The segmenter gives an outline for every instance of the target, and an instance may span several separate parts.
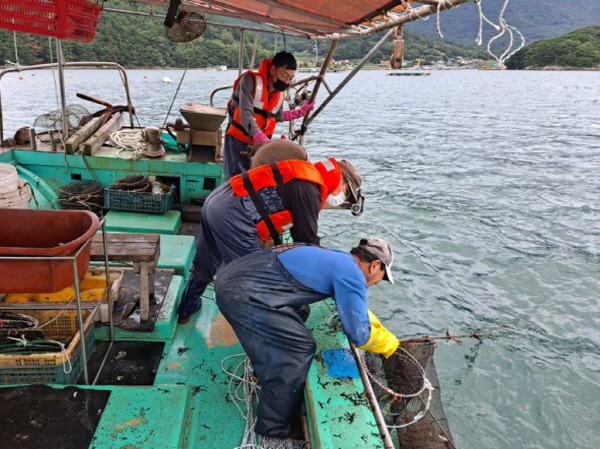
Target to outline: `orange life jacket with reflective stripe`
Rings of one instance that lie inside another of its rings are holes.
[[[285,92],[274,92],[269,98],[268,87],[268,76],[272,61],[271,59],[265,59],[262,62],[258,72],[247,71],[235,81],[233,91],[235,92],[240,81],[243,76],[254,76],[254,90],[253,95],[254,119],[257,125],[270,139],[273,134],[276,126],[275,114],[283,107],[283,103],[286,95]],[[241,115],[239,105],[233,108],[231,99],[228,105],[228,109],[230,116],[230,126],[226,129],[228,134],[243,142],[252,144],[253,140],[246,129],[241,122]]]
[[[320,210],[324,207],[326,199],[328,195],[328,191],[322,176],[318,169],[310,162],[299,160],[287,160],[274,163],[281,175],[281,180],[284,185],[292,180],[297,179],[312,182],[320,186],[321,198]],[[246,172],[250,182],[255,192],[268,187],[278,188],[276,176],[272,169],[271,165],[264,165],[251,169]],[[274,226],[276,232],[280,234],[291,228],[293,224],[291,211],[287,209],[283,209],[270,214],[269,217]],[[229,179],[235,196],[252,196],[246,188],[244,184],[243,175],[237,175]],[[259,237],[264,241],[268,241],[273,238],[267,224],[263,218],[256,225]],[[259,206],[255,204],[258,210]]]

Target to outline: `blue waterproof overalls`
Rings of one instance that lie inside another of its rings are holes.
[[[299,423],[300,406],[304,385],[317,345],[298,312],[299,308],[324,299],[329,296],[304,286],[291,275],[277,258],[276,253],[280,248],[275,250],[252,254],[237,259],[219,271],[215,283],[216,300],[220,310],[232,326],[240,342],[248,355],[261,386],[255,433],[276,437],[286,437],[298,430],[294,427]]]

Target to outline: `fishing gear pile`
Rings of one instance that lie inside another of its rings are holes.
[[[148,178],[142,175],[131,175],[120,179],[114,182],[109,188],[113,190],[118,190],[134,192],[151,192],[151,184]]]
[[[454,449],[455,447],[448,425],[448,421],[442,406],[439,381],[437,376],[433,358],[435,344],[432,340],[421,342],[404,342],[395,353],[387,359],[376,353],[365,353],[364,364],[371,379],[374,392],[389,430],[396,430],[401,449]]]
[[[89,210],[97,215],[101,215],[104,204],[104,192],[101,186],[94,181],[76,181],[58,190],[58,197],[57,201],[60,205],[62,209],[66,209]]]

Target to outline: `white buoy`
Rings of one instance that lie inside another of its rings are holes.
[[[167,83],[171,83],[173,82],[171,78],[169,77],[163,77],[162,80],[162,82]]]

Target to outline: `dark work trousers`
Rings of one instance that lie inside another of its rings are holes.
[[[179,318],[187,318],[199,310],[202,304],[201,296],[213,278],[219,266],[249,253],[260,251],[261,246],[256,227],[249,216],[249,212],[240,197],[235,196],[229,182],[225,182],[218,187],[210,194],[202,208],[202,224],[200,233],[197,239],[197,247],[190,279],[178,310]]]
[[[301,401],[307,374],[316,350],[314,339],[296,311],[302,307],[328,297],[301,284],[287,271],[271,251],[267,251],[246,256],[233,261],[218,272],[215,284],[216,299],[220,310],[232,326],[250,361],[261,386],[255,430],[258,434],[275,437],[286,437],[294,433],[299,422]]]
[[[234,176],[248,170],[251,162],[249,157],[241,152],[247,151],[248,147],[248,143],[243,142],[226,133],[223,152],[223,168],[226,181],[233,176]]]

